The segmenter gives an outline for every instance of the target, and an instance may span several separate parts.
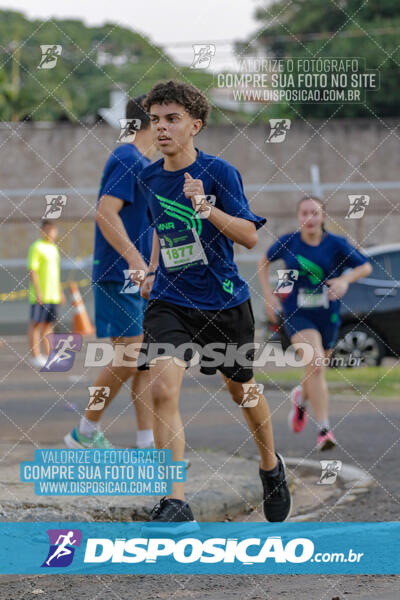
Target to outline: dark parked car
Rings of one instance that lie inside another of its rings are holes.
[[[385,356],[398,357],[400,353],[400,244],[373,246],[363,251],[370,259],[373,270],[370,276],[352,284],[342,300],[341,307],[341,315],[342,323],[337,344],[333,356],[332,364],[339,366],[357,366],[357,358],[359,364],[373,366],[379,365]],[[290,343],[280,326],[279,335],[284,348]],[[272,339],[277,338],[274,334]]]

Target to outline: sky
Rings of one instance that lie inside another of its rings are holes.
[[[266,0],[132,0],[70,0],[61,2],[54,0],[0,0],[0,9],[9,9],[23,12],[27,17],[48,19],[52,16],[59,18],[77,18],[89,25],[96,25],[108,22],[116,22],[148,36],[151,41],[163,46],[176,61],[182,64],[190,64],[193,56],[191,45],[195,43],[209,42],[217,44],[218,68],[227,67],[231,64],[233,56],[231,43],[223,43],[232,40],[245,40],[259,28],[253,16],[257,6],[266,5]]]

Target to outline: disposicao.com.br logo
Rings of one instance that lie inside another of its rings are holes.
[[[0,524],[0,537],[8,542],[0,546],[0,574],[31,574],[62,571],[72,574],[172,574],[267,574],[400,574],[400,563],[395,549],[400,535],[400,522],[341,522],[271,523],[266,522],[232,523],[198,522],[198,530],[185,533],[176,530],[176,523],[144,522],[22,522]]]
[[[309,562],[359,562],[364,553],[356,553],[351,549],[346,553],[316,553],[313,541],[307,538],[293,538],[285,544],[280,536],[270,536],[265,539],[259,538],[248,538],[239,540],[231,538],[210,538],[203,540],[196,538],[185,538],[177,541],[171,538],[137,538],[125,539],[91,538],[87,541],[84,559],[84,563],[104,563],[110,561],[114,563],[155,563],[160,559],[168,558],[178,563],[231,563],[238,562],[246,565],[261,564],[270,559],[277,563],[291,563],[295,564]]]

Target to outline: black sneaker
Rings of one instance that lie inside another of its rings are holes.
[[[176,499],[163,497],[160,501],[152,510],[150,516],[150,522],[142,527],[142,532],[148,532],[160,534],[169,534],[178,535],[193,532],[199,530],[199,525],[195,520],[191,509],[188,503]]]
[[[282,456],[276,453],[278,459],[279,469],[279,473],[275,476],[269,476],[265,470],[259,469],[260,476],[263,486],[263,509],[265,517],[269,522],[281,522],[286,520],[290,515],[292,504],[290,492],[287,485],[285,469],[285,464]]]

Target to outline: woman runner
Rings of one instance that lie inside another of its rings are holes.
[[[325,374],[325,367],[336,343],[340,325],[340,300],[346,293],[350,284],[370,274],[373,269],[366,258],[342,236],[338,236],[326,231],[324,224],[325,212],[323,202],[317,198],[306,196],[298,202],[297,215],[300,230],[282,236],[271,246],[259,264],[259,275],[264,297],[267,316],[271,322],[277,323],[277,312],[282,310],[284,319],[284,328],[292,344],[296,343],[309,344],[313,351],[313,358],[306,366],[301,385],[295,387],[291,394],[292,409],[289,415],[289,425],[295,433],[302,432],[307,422],[307,406],[306,401],[310,401],[318,429],[317,446],[319,450],[328,450],[335,446],[336,440],[330,427],[328,413],[328,391]],[[279,259],[283,260],[291,281],[279,290],[282,305],[272,290],[269,283],[269,264]],[[292,285],[292,290],[287,293]]]

